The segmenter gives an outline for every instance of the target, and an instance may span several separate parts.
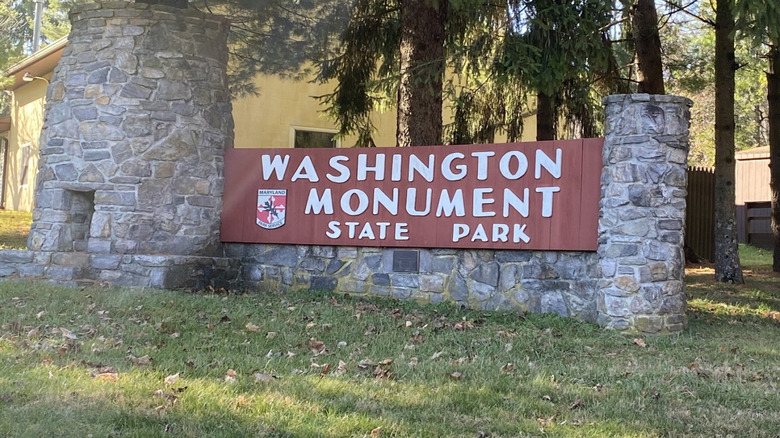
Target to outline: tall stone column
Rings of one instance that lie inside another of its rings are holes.
[[[598,294],[598,321],[602,326],[628,332],[655,333],[679,332],[686,327],[686,297],[684,287],[684,231],[687,185],[687,164],[690,108],[693,101],[677,96],[637,94],[609,96],[603,100],[606,107],[606,135],[603,154],[602,196],[599,226],[599,254],[602,273]]]
[[[153,254],[207,256],[220,254],[219,228],[223,185],[224,150],[233,145],[233,121],[226,75],[228,20],[186,8],[186,1],[168,0],[140,2],[111,2],[78,4],[70,12],[72,27],[64,53],[51,79],[41,140],[41,156],[34,215],[29,245],[34,251],[83,252],[95,254]]]

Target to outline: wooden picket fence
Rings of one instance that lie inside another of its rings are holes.
[[[714,224],[714,204],[715,182],[714,167],[703,167],[695,166],[688,168],[688,191],[686,201],[687,205],[686,220],[685,224],[686,228],[685,242],[686,246],[693,250],[697,256],[714,262],[714,238],[713,234]]]

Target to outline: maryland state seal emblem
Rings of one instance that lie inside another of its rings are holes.
[[[286,217],[286,201],[287,189],[271,189],[269,190],[258,190],[257,205],[257,217],[256,222],[258,226],[267,229],[275,229],[284,225]]]

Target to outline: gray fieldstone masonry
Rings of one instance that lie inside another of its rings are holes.
[[[224,148],[232,146],[232,117],[225,67],[227,60],[227,22],[222,18],[167,6],[119,1],[75,6],[71,12],[72,29],[66,49],[54,73],[48,90],[34,213],[29,248],[35,251],[86,252],[92,254],[160,254],[198,256],[217,256],[221,250],[218,231],[222,189]]]
[[[599,284],[597,298],[599,324],[610,328],[653,333],[681,331],[686,325],[686,297],[684,289],[684,230],[687,187],[687,166],[690,100],[676,96],[620,95],[606,97],[606,135],[603,154],[602,193],[599,227],[599,257],[603,277]]]
[[[419,249],[221,243],[219,239],[224,150],[233,146],[233,126],[225,72],[227,21],[184,8],[187,2],[146,0],[142,3],[118,2],[94,3],[73,7],[72,34],[48,91],[36,201],[28,250],[0,251],[0,278],[10,280],[22,278],[39,279],[73,285],[94,284],[179,289],[227,288],[272,291],[303,288],[431,302],[451,301],[467,307],[487,310],[506,309],[559,314],[626,332],[665,333],[682,331],[686,326],[683,253],[689,100],[670,96],[628,95],[606,97],[606,136],[603,159],[598,252]]]

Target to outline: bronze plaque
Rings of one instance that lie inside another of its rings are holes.
[[[419,272],[419,251],[413,250],[395,250],[393,253],[393,272]]]

